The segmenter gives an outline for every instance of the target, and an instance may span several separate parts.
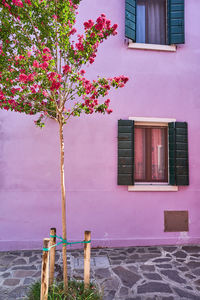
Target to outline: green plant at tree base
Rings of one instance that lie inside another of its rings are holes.
[[[48,300],[101,300],[102,298],[102,294],[98,289],[93,283],[91,283],[89,288],[88,289],[84,289],[84,284],[83,282],[73,281],[69,281],[68,284],[68,291],[66,294],[64,291],[64,287],[63,283],[55,283],[50,287],[48,296]],[[36,282],[31,286],[28,294],[26,300],[40,300],[40,290],[41,284],[40,282]]]

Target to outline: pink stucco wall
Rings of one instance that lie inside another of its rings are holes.
[[[103,12],[114,22],[119,24],[119,34],[102,44],[96,62],[88,71],[91,78],[100,75],[109,76],[123,74],[131,79],[125,88],[111,94],[113,114],[109,116],[94,115],[90,117],[86,116],[71,120],[65,128],[66,154],[67,220],[69,240],[81,240],[85,229],[92,230],[92,238],[95,246],[113,246],[185,243],[200,243],[200,183],[199,179],[200,161],[199,149],[200,145],[199,133],[200,129],[200,87],[199,83],[200,73],[200,1],[194,0],[186,0],[186,44],[179,46],[176,53],[158,52],[128,49],[124,42],[124,0],[83,0],[80,8],[79,23],[86,19],[95,18]],[[9,112],[0,111],[0,250],[30,248],[41,248],[43,237],[48,236],[50,227],[57,226],[57,231],[61,234],[61,214],[59,178],[59,152],[58,127],[53,121],[49,121],[45,129],[41,130],[35,127],[32,120],[28,117]],[[189,126],[189,145],[190,183],[188,187],[180,188],[178,192],[128,192],[127,187],[117,186],[117,119],[126,119],[130,116],[159,117],[175,118],[179,121],[187,121]],[[164,233],[164,210],[189,210],[189,233]]]

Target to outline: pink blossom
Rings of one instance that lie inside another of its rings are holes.
[[[80,73],[82,76],[86,73],[85,70],[81,70]]]
[[[27,76],[26,74],[22,73],[19,75],[19,81],[25,83],[26,83],[30,82],[34,80],[34,77],[35,73],[30,74]]]
[[[91,115],[94,111],[94,109],[93,108],[89,108],[89,112]]]
[[[90,36],[92,38],[96,37],[95,36],[95,33],[93,31]]]
[[[116,30],[118,27],[117,23],[116,25],[115,23],[112,27],[113,30]]]
[[[43,49],[43,53],[50,53],[50,49],[47,47],[46,47]]]
[[[3,91],[0,89],[0,100],[4,100],[5,99]]]
[[[13,2],[12,0],[13,4],[19,7],[23,7],[23,2],[20,0],[13,0]]]
[[[39,67],[43,69],[44,70],[46,70],[49,65],[48,62],[45,61],[45,62],[39,65]]]
[[[2,1],[2,2],[4,6],[8,8],[10,11],[11,7],[8,3],[5,3],[5,0]]]
[[[36,89],[33,87],[30,88],[32,93],[36,93]]]
[[[91,19],[89,20],[88,21],[84,23],[84,26],[85,30],[90,29],[91,29],[94,24],[94,23]]]
[[[48,78],[50,81],[54,81],[53,80],[57,73],[55,72],[50,72],[52,73],[48,74]]]
[[[121,78],[122,81],[126,84],[128,82],[129,78],[122,75]]]
[[[97,17],[96,23],[98,24],[95,25],[95,29],[99,31],[101,31],[104,27],[106,22],[106,18],[104,16],[106,15],[102,14],[98,19]]]
[[[84,47],[82,43],[80,42],[78,43],[75,44],[75,45],[77,49],[77,50],[82,51],[84,51]]]
[[[105,105],[108,106],[109,106],[110,100],[111,99],[107,99],[105,102]]]
[[[27,82],[30,82],[34,80],[34,73],[30,74],[29,74],[27,78]]]
[[[112,34],[113,36],[117,34],[116,28],[117,30],[118,26],[119,25],[115,24],[112,26],[113,33]]]
[[[57,90],[60,88],[61,84],[61,83],[54,80],[53,80],[52,84],[50,88],[51,91],[52,89],[52,91],[56,89]]]
[[[56,21],[58,17],[55,15],[52,16]]]
[[[29,4],[27,5],[32,5],[31,1],[29,0],[25,0],[25,3]]]
[[[34,60],[33,65],[34,66],[32,67],[39,68],[39,62],[36,60]]]
[[[22,72],[19,76],[19,81],[22,82],[26,83],[27,77],[27,75],[23,73]]]
[[[69,65],[66,65],[62,67],[63,69],[63,73],[65,74],[72,71],[71,70],[71,69]]]
[[[98,33],[98,36],[102,38],[104,37],[103,33]]]
[[[106,20],[106,25],[108,30],[110,30],[111,21],[110,20]]]
[[[112,109],[106,109],[106,111],[109,115],[110,114],[113,112]]]
[[[77,32],[76,28],[73,28],[69,33],[69,35],[72,35],[76,33]]]
[[[48,61],[52,59],[52,58],[51,54],[47,55],[43,55],[42,58],[43,61]]]
[[[94,58],[91,57],[89,60],[89,63],[92,64],[94,62]]]
[[[45,97],[48,97],[48,94],[44,89],[42,93]]]

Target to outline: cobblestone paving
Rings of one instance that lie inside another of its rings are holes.
[[[189,299],[200,300],[200,246],[190,245],[186,246],[141,247],[92,249],[91,270],[91,279],[100,286],[104,294],[104,300],[129,300],[133,299],[138,300],[158,300]],[[26,299],[24,297],[30,284],[40,279],[41,259],[41,251],[14,251],[10,252],[0,252],[0,300],[7,300]],[[73,250],[68,252],[68,256],[69,276],[79,280],[83,279],[83,250]],[[61,251],[56,251],[56,276],[58,280],[62,280],[61,259]]]

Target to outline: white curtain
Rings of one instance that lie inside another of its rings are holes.
[[[152,159],[152,179],[155,180],[164,180],[165,178],[165,153],[166,149],[165,140],[165,133],[164,129],[158,129],[154,128],[153,130],[152,128],[152,148],[151,146],[152,151],[151,155]]]
[[[135,133],[134,140],[135,138],[134,168],[134,179],[137,181],[164,181],[166,176],[166,167],[165,163],[166,149],[167,147],[165,139],[165,129],[161,128],[153,128],[149,129],[145,128],[141,128],[135,127]],[[147,178],[147,173],[151,173],[151,178]],[[149,158],[147,163],[146,161],[147,155]]]
[[[165,30],[166,32],[165,25],[165,18],[166,20],[165,13],[165,1],[163,0],[149,0],[151,1],[147,1],[148,22],[148,31],[147,29],[148,35],[148,43],[155,44],[165,44]]]
[[[135,146],[134,152],[135,150],[134,160],[135,158],[134,165],[134,179],[138,181],[139,180],[144,181],[146,176],[146,172],[145,168],[146,164],[145,159],[146,148],[145,141],[145,129],[139,128],[135,128]]]
[[[137,11],[136,38],[136,42],[155,44],[166,44],[166,0],[137,0]]]

